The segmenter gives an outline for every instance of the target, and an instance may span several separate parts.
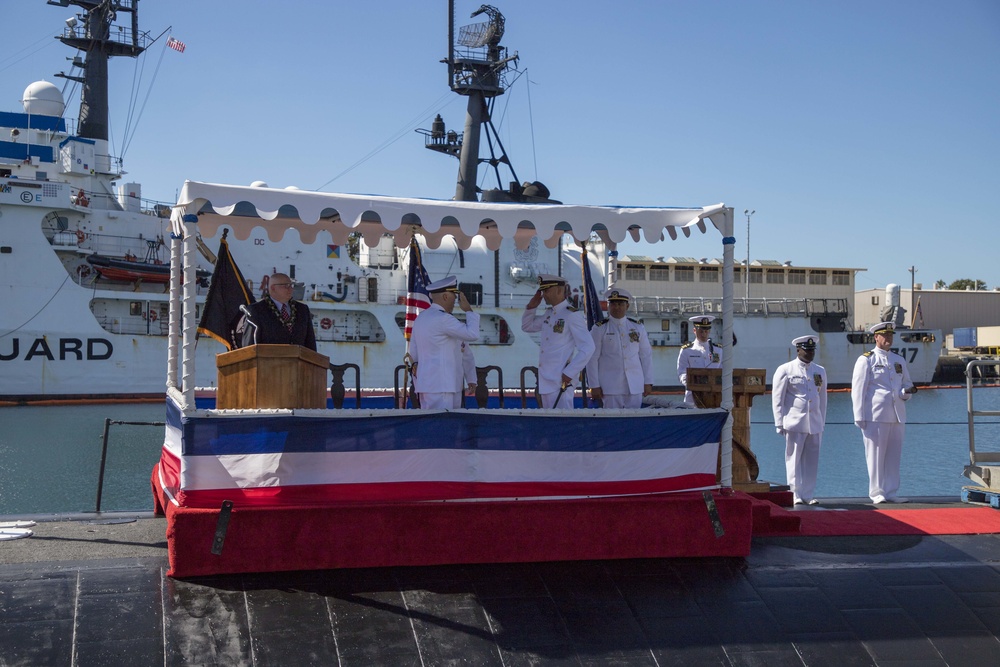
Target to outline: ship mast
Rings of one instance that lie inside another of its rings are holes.
[[[79,118],[78,136],[98,140],[109,140],[108,65],[110,58],[117,56],[137,57],[145,50],[149,35],[138,31],[138,0],[48,0],[48,4],[63,7],[74,5],[83,9],[83,14],[67,20],[67,27],[58,39],[66,45],[85,52],[85,61],[76,56],[73,61],[74,66],[82,68],[83,77],[61,73],[56,75],[82,84]],[[131,14],[130,26],[115,25],[119,11]]]
[[[485,162],[494,168],[499,187],[503,187],[499,166],[506,165],[513,177],[508,190],[490,190],[483,193],[483,199],[491,201],[525,201],[548,202],[548,192],[544,185],[533,183],[529,189],[522,187],[507,156],[490,114],[490,104],[494,98],[505,93],[504,76],[511,64],[517,62],[518,54],[509,55],[505,47],[500,46],[505,24],[504,16],[492,5],[481,5],[470,17],[486,14],[488,21],[461,27],[456,41],[454,19],[454,0],[449,0],[448,56],[444,61],[448,67],[449,86],[455,93],[468,97],[467,109],[463,134],[446,130],[444,121],[439,114],[433,121],[431,130],[417,130],[425,136],[425,147],[458,158],[460,163],[454,199],[458,201],[477,201],[481,191],[477,185],[478,165]],[[480,147],[484,126],[490,157],[480,159]]]

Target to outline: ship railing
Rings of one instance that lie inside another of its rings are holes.
[[[823,315],[846,317],[849,313],[845,299],[760,298],[742,299],[733,299],[733,315],[753,317],[799,317]],[[722,298],[714,298],[639,296],[634,298],[629,310],[632,314],[642,316],[650,315],[688,317],[700,314],[722,314]]]
[[[974,376],[982,372],[974,373],[974,369],[984,366],[997,367],[997,360],[971,360],[966,367],[968,428],[969,436],[969,463],[964,470],[964,475],[970,479],[993,491],[1000,491],[1000,451],[978,451],[976,447],[975,432],[976,417],[1000,417],[1000,411],[994,410],[975,410],[974,405]],[[994,441],[993,450],[999,449]]]
[[[145,259],[148,246],[147,241],[156,239],[148,239],[144,236],[134,237],[95,233],[84,233],[82,241],[79,242],[78,247],[98,254],[116,257],[125,257],[128,253],[140,260]]]
[[[152,321],[145,319],[139,319],[133,320],[110,316],[100,316],[95,318],[102,329],[112,334],[164,336],[168,333],[168,323],[162,318]]]

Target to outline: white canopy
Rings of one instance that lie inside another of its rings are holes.
[[[719,227],[726,211],[723,204],[694,208],[649,208],[466,202],[313,192],[297,190],[212,184],[186,181],[172,215],[175,234],[181,235],[184,214],[197,214],[199,227],[205,235],[213,236],[219,226],[230,226],[236,239],[246,240],[257,225],[266,228],[272,240],[279,240],[288,229],[296,229],[304,244],[314,243],[320,231],[329,231],[335,244],[345,244],[350,233],[360,232],[368,245],[374,246],[385,233],[392,234],[399,248],[406,246],[413,232],[421,234],[432,249],[438,247],[445,236],[453,236],[461,248],[467,249],[475,236],[482,236],[490,249],[496,250],[504,239],[514,239],[518,247],[525,248],[531,236],[538,236],[550,247],[555,247],[561,234],[568,233],[579,241],[586,241],[594,231],[605,241],[616,244],[629,237],[635,241],[659,242],[667,237],[677,239],[679,230],[688,237],[693,226],[705,233],[707,218]]]
[[[651,208],[464,202],[325,193],[296,190],[214,184],[186,181],[172,213],[171,263],[167,390],[183,409],[194,409],[195,345],[197,333],[195,278],[195,249],[198,230],[211,235],[222,225],[229,226],[237,239],[246,240],[257,226],[265,228],[272,241],[280,240],[287,230],[296,230],[304,244],[314,243],[320,231],[329,231],[334,243],[345,244],[350,233],[359,231],[369,245],[375,246],[385,233],[393,235],[398,246],[406,246],[413,234],[422,234],[430,247],[438,247],[445,236],[453,236],[460,247],[468,248],[474,236],[483,236],[489,248],[498,249],[502,240],[513,239],[519,247],[526,247],[532,236],[538,236],[553,248],[562,234],[570,234],[578,241],[587,241],[594,232],[612,246],[628,238],[652,242],[678,238],[678,230],[688,237],[693,226],[705,233],[708,219],[721,233],[723,246],[723,341],[732,339],[733,209],[720,204],[697,208]],[[731,486],[732,419],[723,428],[721,448],[723,486]],[[732,409],[732,357],[723,355],[722,408]]]

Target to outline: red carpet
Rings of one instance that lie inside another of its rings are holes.
[[[951,535],[1000,533],[1000,511],[986,507],[969,506],[958,508],[935,508],[876,510],[867,509],[845,510],[813,510],[789,512],[776,508],[771,513],[772,517],[783,514],[794,516],[800,520],[799,530],[791,530],[779,525],[758,528],[758,523],[754,527],[754,536],[839,536],[862,535]]]

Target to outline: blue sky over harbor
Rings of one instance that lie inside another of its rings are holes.
[[[503,45],[518,53],[521,74],[497,104],[496,120],[520,181],[541,180],[565,203],[668,206],[727,204],[737,209],[736,258],[747,256],[746,209],[751,209],[750,255],[799,265],[859,267],[858,289],[910,283],[912,265],[921,284],[972,277],[1000,287],[1000,262],[995,261],[996,193],[1000,186],[1000,7],[994,0],[905,0],[814,2],[743,0],[596,2],[497,0],[507,22]],[[466,100],[448,91],[446,71],[447,1],[371,3],[238,0],[140,0],[140,27],[159,39],[140,62],[117,59],[111,63],[112,153],[123,156],[129,179],[143,183],[143,197],[171,202],[185,179],[238,184],[262,180],[273,186],[446,199],[452,196],[458,161],[424,149],[416,128],[427,128],[439,112],[449,127],[461,131]],[[73,11],[38,0],[18,0],[0,26],[0,109],[16,111],[26,85],[41,78],[64,86],[54,73],[67,69],[72,52],[53,38]],[[622,251],[653,256],[721,257],[719,236],[712,234],[652,246],[625,244]],[[457,26],[484,20],[468,16],[480,3],[456,0]],[[186,43],[184,54],[164,48],[168,34]],[[67,116],[77,117],[78,94],[71,96]]]

